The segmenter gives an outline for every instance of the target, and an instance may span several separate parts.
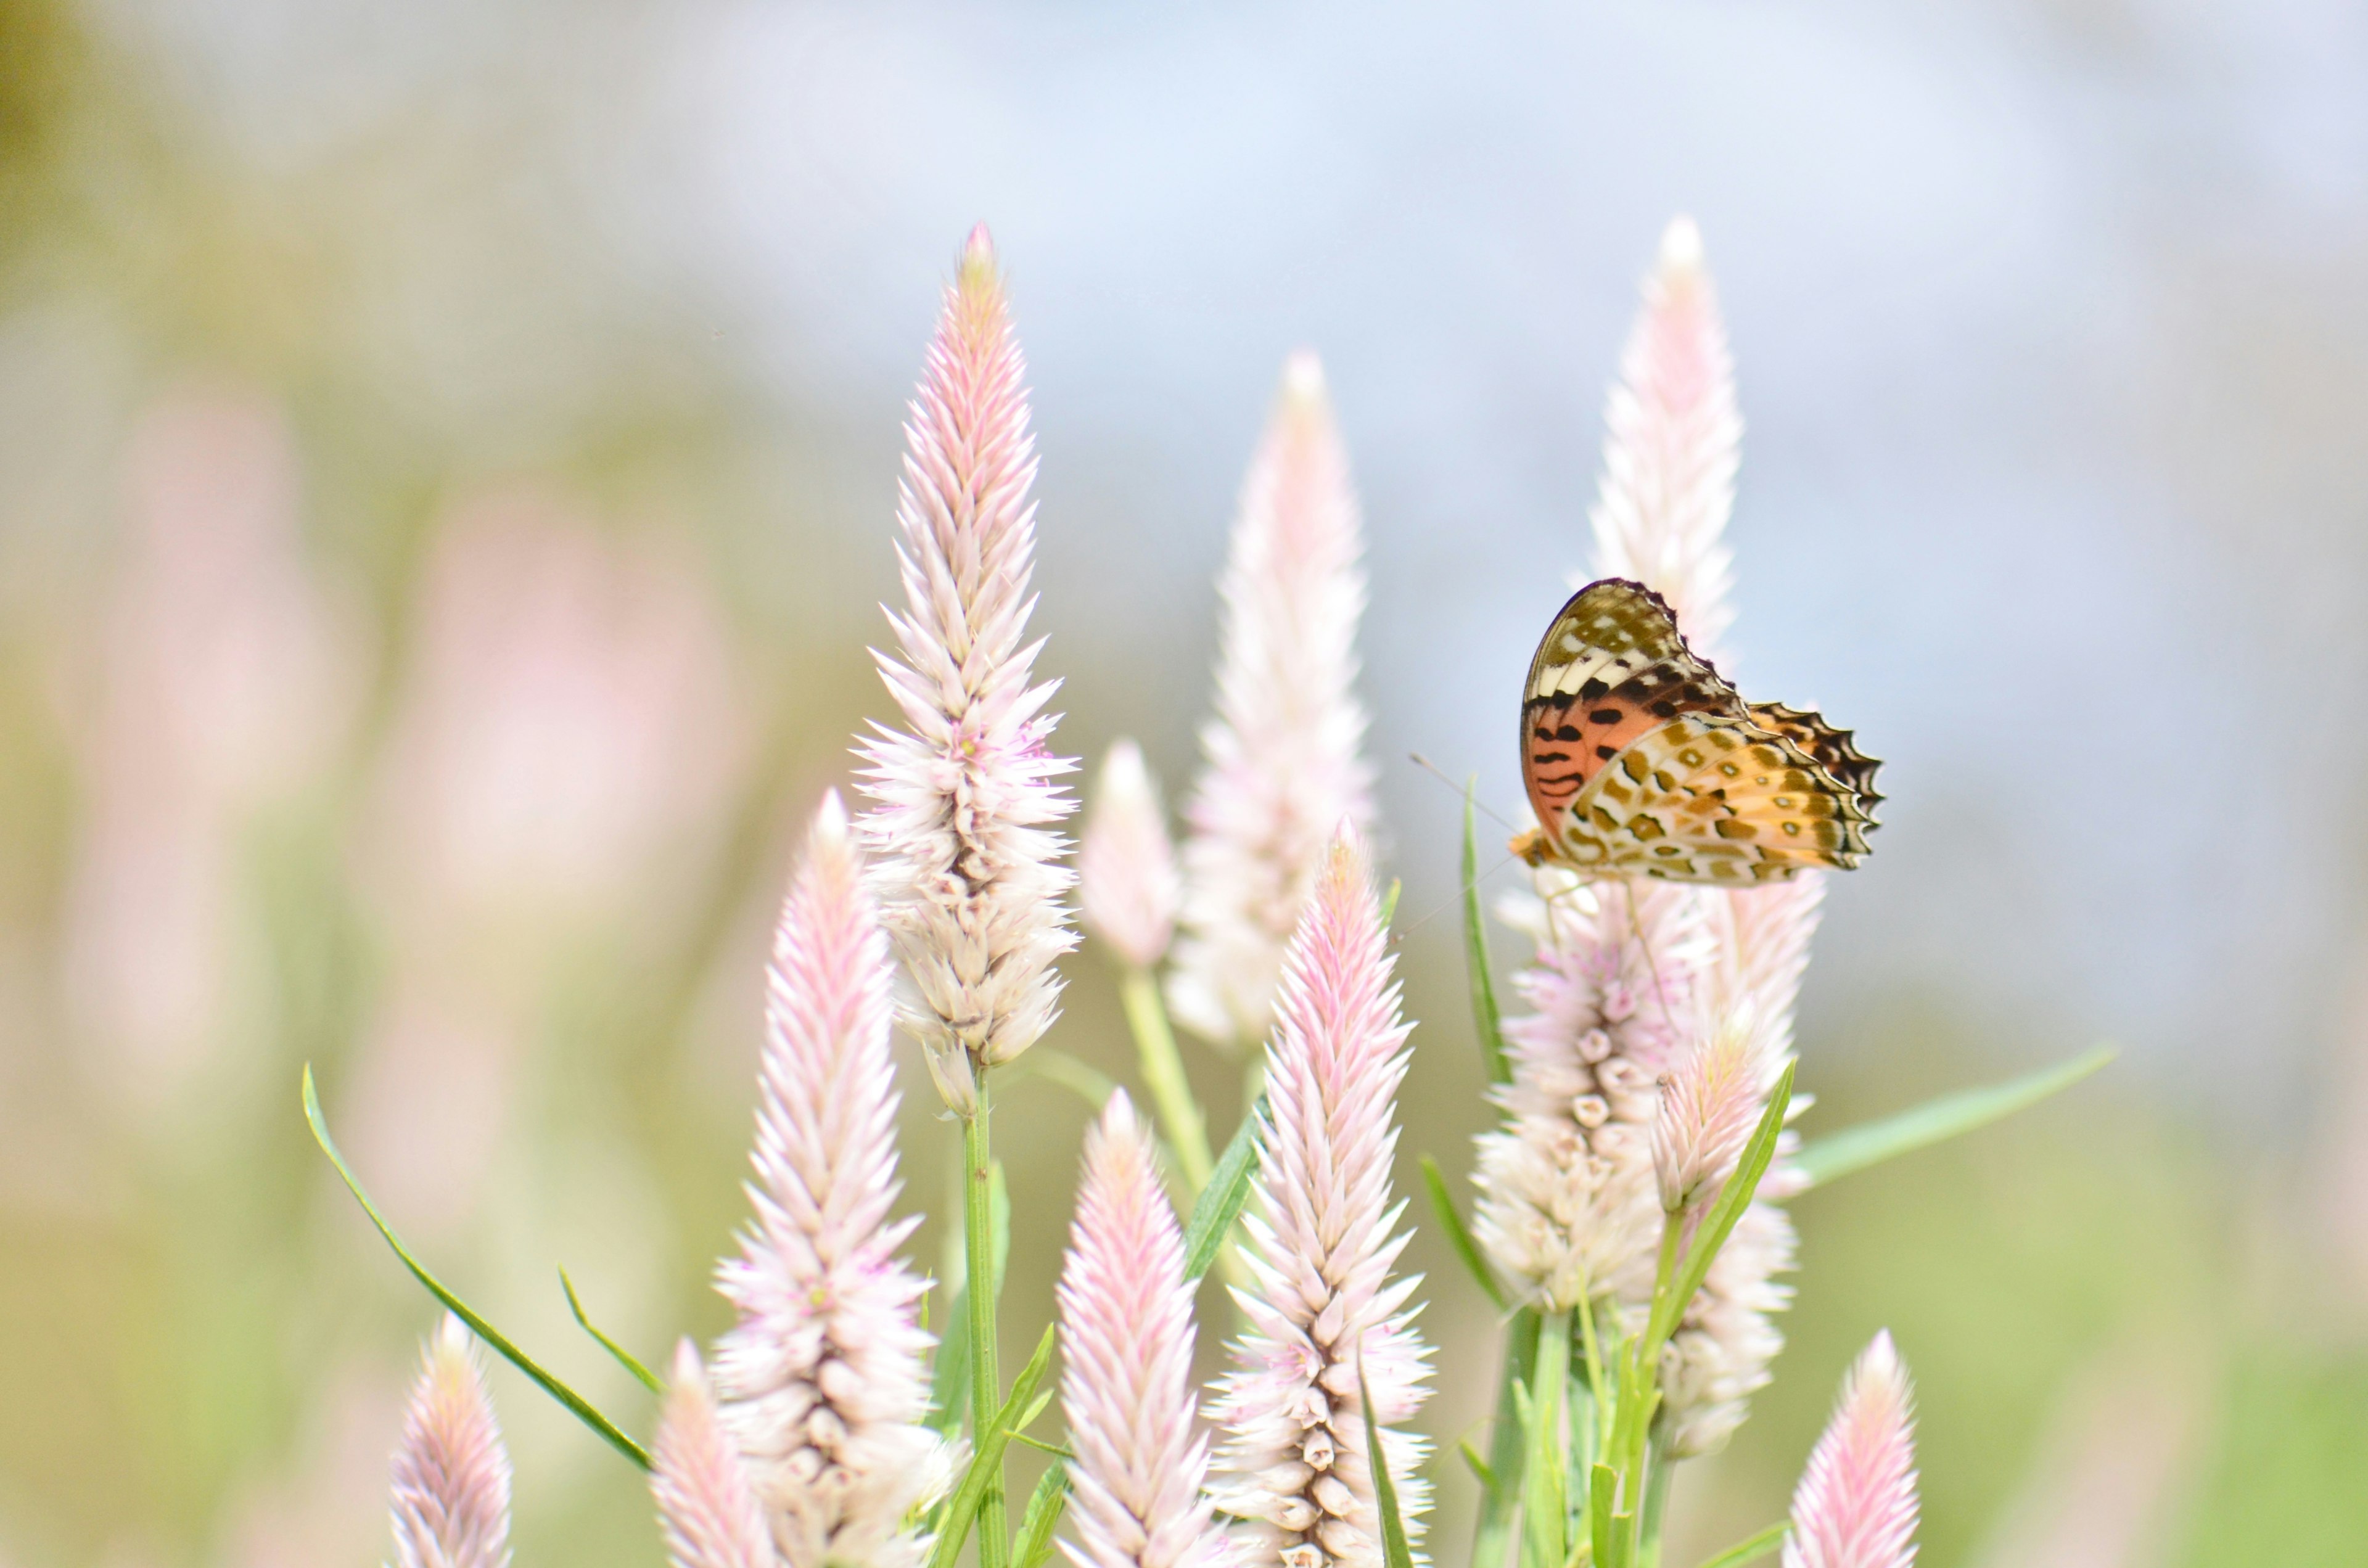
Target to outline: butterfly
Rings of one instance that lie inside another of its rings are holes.
[[[1581,588],[1558,612],[1531,662],[1521,715],[1522,778],[1541,826],[1514,839],[1512,850],[1533,865],[1557,864],[1588,878],[1646,876],[1684,882],[1740,886],[1788,879],[1805,867],[1854,868],[1869,852],[1878,764],[1818,714],[1773,704],[1747,704],[1713,666],[1688,649],[1667,602],[1640,584],[1611,577]]]

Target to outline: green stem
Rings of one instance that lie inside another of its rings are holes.
[[[1484,1497],[1471,1558],[1475,1568],[1507,1568],[1514,1519],[1519,1510],[1527,1442],[1519,1417],[1517,1390],[1527,1386],[1532,1372],[1541,1329],[1540,1314],[1526,1307],[1516,1312],[1508,1327],[1500,1367],[1498,1396],[1488,1457],[1495,1487]]]
[[[993,1274],[991,1172],[988,1123],[990,1108],[986,1070],[976,1070],[976,1107],[962,1121],[965,1162],[964,1201],[965,1284],[971,1373],[973,1446],[985,1457],[988,1426],[1002,1404],[996,1353],[996,1302]],[[1006,1568],[1008,1541],[1000,1451],[996,1453],[977,1515],[979,1568]]]
[[[1136,1044],[1141,1070],[1156,1115],[1194,1199],[1206,1187],[1214,1165],[1203,1117],[1190,1088],[1155,977],[1147,969],[1129,965],[1121,977],[1121,993],[1124,1011]]]

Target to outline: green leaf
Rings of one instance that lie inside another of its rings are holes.
[[[1498,1392],[1490,1440],[1490,1469],[1496,1483],[1483,1498],[1471,1560],[1474,1564],[1500,1565],[1505,1562],[1519,1504],[1526,1455],[1524,1403],[1534,1365],[1541,1327],[1540,1313],[1525,1306],[1516,1311],[1508,1325],[1500,1363]]]
[[[1476,773],[1467,782],[1464,805],[1462,869],[1464,937],[1468,979],[1475,1028],[1491,1083],[1501,1085],[1510,1083],[1511,1072],[1502,1036],[1500,1011],[1493,985],[1478,879],[1476,835]]]
[[[1790,1099],[1797,1062],[1787,1062],[1760,1119],[1735,1170],[1702,1221],[1677,1273],[1675,1284],[1665,1301],[1656,1302],[1647,1330],[1647,1343],[1656,1358],[1704,1278],[1715,1256],[1751,1200],[1773,1156]]]
[[[1502,1291],[1455,1206],[1446,1180],[1434,1158],[1425,1153],[1419,1162],[1427,1191],[1440,1226],[1456,1253],[1484,1293],[1501,1312],[1508,1305]]]
[[[393,1252],[421,1284],[484,1341],[628,1459],[645,1471],[652,1467],[649,1453],[588,1402],[528,1356],[419,1263],[378,1210],[337,1147],[327,1128],[308,1062],[302,1074],[302,1101],[305,1117],[315,1139],[358,1202]]]
[[[1949,1094],[1889,1118],[1850,1128],[1807,1143],[1793,1162],[1815,1187],[1981,1128],[2035,1104],[2087,1078],[2112,1061],[2119,1051],[2113,1046],[2101,1046],[2071,1060],[1992,1086]]]
[[[663,1392],[661,1381],[645,1364],[590,1322],[566,1270],[563,1267],[558,1270],[571,1311],[579,1325],[607,1350],[628,1371],[653,1393]]]
[[[939,1337],[931,1383],[930,1406],[936,1416],[934,1424],[951,1437],[959,1437],[967,1412],[969,1390],[969,1343],[966,1328],[966,1289],[957,1282],[948,1298],[947,1329]]]
[[[1790,1522],[1781,1522],[1770,1527],[1705,1561],[1700,1568],[1736,1568],[1777,1550],[1790,1529]]]
[[[1259,1132],[1268,1112],[1267,1096],[1259,1094],[1217,1162],[1209,1182],[1196,1201],[1186,1228],[1187,1279],[1196,1284],[1209,1269],[1247,1200],[1256,1169]]]
[[[1038,1385],[1045,1375],[1056,1340],[1056,1328],[1048,1324],[1034,1354],[1013,1384],[1009,1396],[989,1427],[985,1430],[941,1521],[929,1568],[952,1568],[990,1484],[1000,1472],[1002,1457],[1014,1432],[1026,1424],[1019,1415],[1024,1411],[1042,1411],[1036,1397]]]
[[[1041,1568],[1053,1555],[1053,1532],[1065,1507],[1068,1493],[1067,1465],[1056,1462],[1046,1470],[1032,1493],[1022,1517],[1011,1559],[1012,1568]]]
[[[1459,1440],[1459,1451],[1469,1468],[1486,1492],[1493,1492],[1498,1483],[1494,1471],[1467,1437]]]
[[[1560,1568],[1567,1550],[1568,1500],[1564,1482],[1563,1412],[1567,1395],[1570,1320],[1567,1312],[1543,1315],[1532,1374],[1533,1387],[1523,1411],[1529,1443],[1523,1471],[1522,1493],[1524,1561],[1533,1568]]]
[[[1398,1503],[1395,1487],[1387,1464],[1381,1436],[1381,1424],[1375,1417],[1360,1355],[1358,1366],[1358,1379],[1368,1451],[1367,1459],[1375,1491],[1376,1505],[1383,1528],[1385,1568],[1413,1568],[1413,1561]]]
[[[1401,879],[1393,879],[1383,898],[1380,910],[1380,925],[1385,928],[1389,926],[1395,915],[1403,890]]]

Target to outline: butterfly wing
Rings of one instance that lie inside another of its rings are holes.
[[[1809,753],[1787,736],[1730,715],[1686,714],[1640,736],[1590,778],[1548,831],[1550,858],[1594,876],[1650,876],[1663,880],[1735,886],[1786,879],[1809,866],[1851,869],[1869,852],[1865,835],[1873,821],[1857,793],[1840,784]]]
[[[1635,740],[1681,713],[1706,712],[1744,720],[1748,711],[1732,687],[1686,647],[1667,603],[1646,587],[1621,579],[1604,579],[1581,589],[1558,612],[1533,657],[1524,695],[1521,743],[1524,783],[1538,821],[1550,826],[1602,768]]]
[[[1761,727],[1790,739],[1832,777],[1835,781],[1851,792],[1869,812],[1884,798],[1873,790],[1873,777],[1881,762],[1860,752],[1854,744],[1853,733],[1829,726],[1817,712],[1793,710],[1780,703],[1750,704],[1750,716]]]

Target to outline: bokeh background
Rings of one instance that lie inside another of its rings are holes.
[[[1404,1145],[1462,1169],[1483,1112],[1452,913],[1457,802],[1407,752],[1515,801],[1510,714],[1531,642],[1584,559],[1603,393],[1660,228],[1680,210],[1701,220],[1736,343],[1746,419],[1735,643],[1754,687],[1837,714],[1889,761],[1881,855],[1834,888],[1803,1016],[1813,1131],[2116,1040],[2116,1067],[2021,1121],[1808,1196],[1791,1349],[1735,1448],[1680,1482],[1673,1564],[1774,1517],[1848,1356],[1888,1324],[1920,1377],[1930,1564],[2358,1563],[2368,1534],[2368,11],[2334,0],[1409,6],[257,0],[7,0],[0,7],[0,1559],[15,1568],[361,1565],[384,1555],[383,1464],[428,1307],[336,1186],[297,1115],[301,1064],[383,1203],[449,1278],[632,1425],[645,1404],[565,1317],[555,1267],[644,1355],[723,1322],[705,1277],[739,1212],[763,937],[794,832],[882,700],[864,649],[881,637],[901,404],[963,233],[990,220],[1012,277],[1042,439],[1041,610],[1073,755],[1134,733],[1178,795],[1192,767],[1230,501],[1286,351],[1324,353],[1368,507],[1372,593],[1363,647],[1417,1045]],[[648,1502],[632,1471],[504,1368],[495,1384],[518,1465],[519,1562],[656,1563]],[[1016,1345],[1046,1312],[1084,1106],[1041,1079],[1003,1097],[1017,1228],[1008,1320]],[[1443,1439],[1481,1418],[1494,1350],[1487,1313],[1425,1227]],[[1107,971],[1082,952],[1053,1045],[1123,1075],[1129,1056]],[[908,1075],[909,1199],[939,1210],[954,1138]],[[1461,1562],[1472,1488],[1447,1459],[1435,1549]],[[1239,1071],[1203,1054],[1193,1071],[1229,1127]]]

